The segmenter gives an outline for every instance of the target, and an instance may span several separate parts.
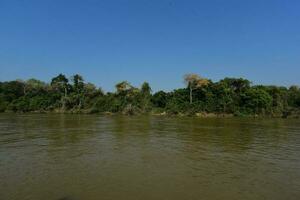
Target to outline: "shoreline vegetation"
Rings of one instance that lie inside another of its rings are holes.
[[[102,88],[97,88],[94,84],[86,83],[81,75],[76,74],[68,79],[65,75],[61,74],[51,79],[51,83],[46,83],[36,79],[30,79],[26,81],[19,80],[0,82],[0,112],[33,113],[62,113],[85,114],[101,113],[107,115],[121,114],[128,115],[133,115],[146,114],[160,116],[193,116],[206,118],[211,117],[266,117],[289,118],[300,118],[300,90],[298,86],[292,86],[288,88],[283,86],[275,86],[253,85],[249,80],[241,78],[225,78],[217,82],[212,81],[195,74],[186,74],[183,79],[186,87],[177,89],[170,92],[160,91],[153,93],[149,84],[145,81],[139,88],[132,86],[128,81],[123,81],[115,85],[116,92],[103,92]]]

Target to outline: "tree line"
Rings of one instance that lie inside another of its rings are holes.
[[[149,113],[179,114],[192,115],[202,113],[229,114],[237,116],[250,115],[258,115],[286,117],[290,115],[298,115],[300,108],[300,90],[298,86],[292,86],[288,88],[283,86],[275,86],[253,85],[249,80],[241,78],[225,78],[217,82],[202,77],[196,74],[188,74],[184,76],[184,81],[187,87],[176,89],[170,92],[160,91],[153,93],[149,84],[145,81],[139,88],[132,86],[128,81],[123,81],[115,85],[116,91],[104,93],[102,89],[97,87],[93,84],[85,82],[82,76],[77,74],[68,79],[65,75],[59,74],[48,83],[35,79],[0,82],[0,112],[59,112],[82,113],[103,113],[103,112],[128,114]]]

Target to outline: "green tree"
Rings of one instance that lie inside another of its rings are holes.
[[[291,86],[288,91],[288,96],[289,96],[288,100],[288,104],[292,107],[300,107],[300,88],[297,86]]]
[[[157,92],[152,96],[151,101],[155,107],[161,108],[165,108],[167,103],[167,93],[163,91],[159,91]]]
[[[62,109],[64,110],[66,106],[67,97],[69,88],[69,83],[68,85],[69,80],[67,79],[65,75],[61,74],[59,74],[59,75],[53,78],[52,77],[51,85],[53,89],[59,92],[63,93],[64,96],[61,99],[62,105]]]
[[[76,74],[72,76],[71,79],[73,82],[73,87],[76,93],[79,93],[77,94],[81,93],[84,87],[84,80],[82,76],[78,74]]]
[[[215,96],[217,104],[216,106],[217,110],[216,111],[224,113],[230,113],[234,112],[234,99],[233,99],[235,94],[233,90],[226,84],[223,83],[225,82],[217,82],[219,83],[215,83],[212,87],[213,91],[212,91]]]
[[[3,82],[1,85],[1,92],[5,101],[10,102],[11,102],[16,99],[24,95],[24,83],[23,83],[19,81],[11,81],[7,82]]]
[[[243,96],[245,104],[244,107],[248,109],[249,109],[249,111],[255,114],[265,114],[268,112],[270,112],[272,104],[272,98],[265,90],[257,88],[250,88],[245,94],[245,96]]]
[[[141,98],[140,102],[141,106],[140,106],[144,112],[149,111],[151,108],[151,94],[152,90],[149,84],[150,83],[144,82],[141,87]]]
[[[84,94],[84,86],[85,86],[83,77],[80,75],[78,74],[76,74],[72,76],[71,79],[73,83],[73,91],[76,93],[72,95],[72,99],[74,103],[70,103],[72,104],[71,107],[75,106],[74,105],[74,104],[79,107],[77,108],[82,108],[83,103],[85,95]]]
[[[31,96],[39,95],[45,92],[45,90],[47,90],[48,85],[46,83],[36,79],[31,78],[33,79],[30,79],[24,82],[24,94],[28,96],[29,96],[33,97]]]
[[[226,87],[230,88],[235,92],[241,94],[239,93],[245,92],[248,88],[249,90],[251,82],[249,80],[241,78],[226,78],[220,81],[220,82],[225,85],[226,85]]]

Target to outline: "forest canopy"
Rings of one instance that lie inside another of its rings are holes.
[[[146,82],[139,87],[135,87],[127,81],[123,81],[115,85],[116,91],[104,93],[102,89],[97,87],[93,84],[85,82],[83,76],[76,74],[68,79],[64,74],[59,74],[48,83],[35,79],[0,82],[0,112],[59,112],[82,113],[103,113],[103,112],[128,114],[149,113],[181,114],[192,115],[199,113],[231,114],[236,116],[253,115],[260,115],[286,117],[295,113],[299,113],[300,107],[300,90],[298,86],[292,86],[288,88],[283,86],[275,86],[253,85],[249,80],[241,78],[225,78],[217,82],[202,77],[196,74],[187,74],[182,78],[187,87],[176,89],[170,92],[160,91],[153,93],[150,85]]]

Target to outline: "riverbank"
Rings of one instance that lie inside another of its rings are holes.
[[[121,112],[96,112],[90,109],[76,109],[68,110],[56,109],[51,111],[47,110],[42,110],[23,112],[19,112],[7,111],[1,113],[27,113],[48,114],[87,114],[89,115],[98,114],[110,116],[113,115],[134,116],[150,115],[153,116],[162,116],[169,117],[167,116],[187,117],[208,118],[232,118],[236,117],[249,118],[300,118],[300,110],[294,110],[289,112],[272,114],[264,114],[266,115],[258,114],[248,114],[234,113],[236,114],[230,113],[210,113],[206,112],[188,113],[172,113],[164,111],[162,112],[157,112],[153,111],[147,112],[135,112],[131,113]]]

